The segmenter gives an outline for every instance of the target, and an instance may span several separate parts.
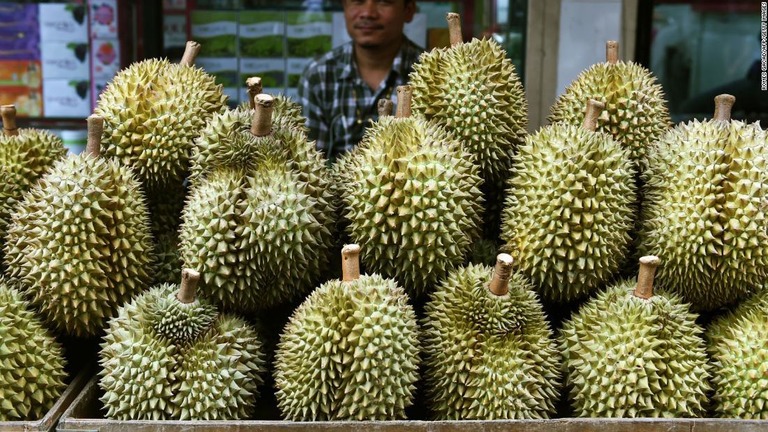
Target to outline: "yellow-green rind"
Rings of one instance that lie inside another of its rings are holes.
[[[425,315],[421,323],[426,399],[435,420],[477,420],[549,418],[555,414],[560,384],[560,355],[538,299],[531,285],[518,273],[513,273],[509,281],[509,293],[498,297],[488,290],[494,268],[484,265],[472,265],[453,271],[431,296],[425,307]]]
[[[624,281],[600,293],[588,302],[564,324],[558,336],[559,347],[564,359],[563,366],[565,380],[574,417],[704,417],[708,400],[710,368],[703,338],[703,330],[696,322],[696,316],[689,311],[689,306],[676,295],[657,290],[650,299],[642,299],[633,295],[636,282]]]
[[[665,257],[657,271],[656,280],[658,284],[681,295],[696,310],[711,311],[743,299],[760,287],[768,275],[768,241],[766,196],[768,192],[768,138],[759,125],[735,121],[710,120],[702,122],[696,120],[676,126],[662,137],[649,155],[649,167],[644,177],[646,183],[640,237],[640,253]]]
[[[329,420],[396,420],[405,418],[405,409],[413,403],[415,384],[418,377],[419,354],[418,329],[415,314],[404,291],[392,280],[371,274],[350,282],[330,281],[317,288],[294,312],[284,329],[276,353],[274,374],[278,407],[285,419],[294,421]]]
[[[12,283],[0,276],[0,421],[4,422],[40,420],[51,409],[66,387],[65,361],[61,346],[47,330],[17,289]]]

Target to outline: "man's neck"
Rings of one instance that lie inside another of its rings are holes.
[[[354,55],[359,74],[363,80],[374,91],[378,89],[379,85],[388,75],[397,54],[404,40],[404,37],[399,44],[392,44],[386,47],[371,48],[367,48],[356,45],[354,47]]]

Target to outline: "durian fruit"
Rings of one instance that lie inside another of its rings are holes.
[[[193,66],[194,57],[201,46],[194,42],[189,42],[184,57],[178,65],[162,59],[150,59],[135,63],[118,73],[101,94],[94,112],[106,119],[103,138],[105,156],[117,158],[121,164],[132,167],[142,184],[149,188],[155,188],[170,184],[180,184],[187,173],[193,142],[210,118],[216,113],[226,109],[226,97],[222,91],[222,86],[215,84],[214,77]]]
[[[422,341],[424,360],[425,390],[430,408],[436,420],[479,420],[547,418],[555,414],[555,404],[559,396],[560,356],[551,330],[545,318],[542,307],[529,282],[520,274],[512,271],[512,256],[499,253],[495,269],[484,265],[472,265],[453,271],[431,296],[425,307],[425,315],[422,321]]]
[[[87,152],[58,161],[30,190],[16,208],[9,225],[5,251],[8,275],[19,282],[50,326],[70,336],[84,337],[97,335],[122,304],[136,294],[146,289],[151,279],[152,247],[147,209],[141,187],[130,169],[119,164],[116,160],[99,157],[99,141],[103,119],[92,115],[88,119],[89,129]]]
[[[588,103],[588,115],[581,127],[560,123],[545,127],[527,138],[525,145],[521,146],[514,165],[502,221],[502,240],[506,243],[502,249],[516,257],[520,270],[533,284],[544,300],[562,303],[582,298],[603,287],[614,277],[628,254],[636,196],[634,167],[627,150],[609,135],[595,130],[596,119],[603,105],[591,99]]]
[[[58,160],[66,155],[66,150],[60,138],[45,130],[31,129],[19,129],[16,125],[16,108],[12,105],[0,106],[0,115],[2,116],[3,132],[0,136],[0,272],[2,268],[4,238],[11,213],[14,205],[31,186],[41,176]]]
[[[764,289],[754,296],[737,306],[734,310],[712,322],[706,332],[709,353],[713,361],[712,382],[714,388],[713,403],[713,410],[718,417],[749,419],[768,419],[768,352],[768,297]]]
[[[140,295],[121,308],[117,316],[111,320],[99,356],[99,386],[104,393],[100,398],[108,418],[120,420],[235,420],[251,418],[255,410],[258,386],[262,381],[265,365],[262,343],[253,328],[235,315],[220,314],[213,305],[197,297],[195,292],[200,273],[185,268],[180,286],[176,284],[161,284]]]
[[[447,17],[451,41],[451,46],[447,48],[437,48],[421,55],[409,77],[409,82],[413,89],[413,109],[415,113],[435,122],[454,135],[473,161],[480,166],[480,175],[487,181],[507,178],[517,146],[523,142],[527,126],[527,104],[522,84],[511,61],[499,44],[491,39],[475,39],[467,43],[462,43],[459,14],[449,13]]]
[[[660,285],[681,295],[696,310],[711,311],[744,298],[761,286],[768,276],[768,207],[765,202],[768,191],[768,136],[758,123],[750,124],[730,119],[730,112],[735,99],[729,95],[721,95],[715,98],[717,105],[713,119],[701,122],[696,120],[678,125],[663,136],[649,154],[649,167],[645,175],[645,199],[640,236],[641,253],[665,255],[666,263],[659,268],[658,280]]]
[[[242,132],[237,110],[218,115],[210,124],[232,118],[228,125],[231,131],[228,142],[209,142],[222,152],[243,150],[240,161],[206,168],[195,179],[184,214],[180,234],[180,252],[185,266],[198,269],[202,275],[201,292],[227,309],[245,312],[260,310],[296,299],[307,292],[316,284],[332,243],[333,209],[330,198],[324,198],[331,192],[321,190],[327,183],[324,164],[306,149],[304,134],[288,128],[280,130],[279,120],[271,121],[271,96],[259,95],[259,107],[250,115],[254,119],[252,127]],[[209,137],[204,133],[198,144]]]
[[[622,281],[602,292],[588,302],[564,324],[558,337],[571,405],[577,417],[698,417],[704,415],[708,398],[710,370],[703,337],[703,330],[696,322],[696,316],[689,311],[689,306],[676,295],[653,289],[653,276],[660,259],[652,256],[640,258],[640,270],[636,284],[630,280]]]
[[[405,292],[395,281],[375,274],[360,277],[359,260],[360,246],[352,244],[343,249],[343,280],[332,280],[320,286],[294,311],[282,333],[276,354],[274,375],[278,407],[285,419],[294,421],[353,420],[395,420],[405,418],[405,409],[412,404],[419,362],[418,331],[416,317]]]
[[[362,247],[362,262],[368,270],[396,280],[412,295],[418,296],[430,289],[451,270],[461,265],[480,232],[482,198],[479,188],[482,181],[478,175],[478,168],[456,141],[439,126],[416,117],[410,117],[410,90],[404,85],[398,88],[398,116],[384,116],[368,129],[362,141],[354,151],[337,161],[335,171],[350,239]]]
[[[42,324],[22,295],[10,281],[0,276],[0,422],[31,420],[41,419],[52,407],[59,398],[66,386],[65,360],[60,345]]]
[[[294,127],[302,130],[307,134],[306,119],[302,113],[302,106],[283,94],[274,95],[273,115],[286,118],[289,123]],[[261,77],[253,76],[246,79],[246,84],[248,97],[248,101],[241,103],[240,110],[252,110],[256,109],[256,104],[255,100],[256,96],[262,93],[263,89]]]
[[[564,122],[576,125],[580,124],[586,116],[584,101],[588,99],[595,99],[606,105],[598,121],[597,131],[609,133],[618,142],[630,150],[632,158],[639,173],[645,170],[645,158],[648,150],[670,127],[671,121],[662,87],[648,69],[631,61],[626,62],[618,60],[618,42],[609,40],[606,44],[606,62],[596,64],[581,73],[556,100],[550,110],[549,123]]]

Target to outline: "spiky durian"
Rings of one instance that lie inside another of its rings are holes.
[[[717,106],[713,120],[682,123],[663,136],[649,154],[649,167],[645,175],[645,199],[640,237],[640,250],[644,253],[664,255],[667,261],[659,269],[658,281],[660,285],[679,294],[697,310],[709,311],[742,299],[761,285],[768,275],[768,233],[766,229],[768,184],[768,137],[759,125],[730,120],[730,111],[735,99],[728,94],[715,97]]]
[[[286,419],[298,421],[311,420],[392,420],[405,418],[405,409],[412,404],[419,361],[417,325],[415,314],[403,289],[393,280],[376,275],[360,276],[358,256],[360,249],[357,245],[347,245],[343,251],[344,272],[343,281],[333,280],[320,286],[296,309],[285,327],[276,352],[274,373],[278,406]]]
[[[750,419],[768,419],[768,333],[768,293],[763,289],[751,298],[737,306],[734,310],[712,322],[706,332],[709,353],[713,361],[712,380],[714,391],[713,399],[714,411],[718,417]]]
[[[121,308],[117,316],[110,321],[100,354],[99,386],[105,393],[100,397],[109,418],[123,420],[233,420],[249,418],[253,415],[265,365],[262,344],[254,330],[243,320],[233,315],[219,314],[215,307],[204,300],[195,297],[195,287],[200,274],[190,270],[184,270],[181,285],[163,284],[152,288]]]
[[[159,187],[170,183],[181,183],[188,170],[188,163],[194,140],[211,117],[226,108],[226,97],[222,92],[222,86],[215,84],[214,77],[193,66],[194,49],[200,46],[190,42],[181,64],[172,64],[166,60],[150,59],[135,63],[118,73],[101,94],[94,112],[106,119],[103,138],[105,156],[116,157],[122,164],[132,167],[143,184],[151,188]]]
[[[657,83],[655,77],[644,67],[633,62],[618,61],[618,42],[608,41],[606,45],[606,62],[596,64],[581,73],[558,98],[550,110],[549,123],[564,122],[577,125],[584,120],[586,112],[584,102],[588,99],[595,99],[605,104],[605,108],[598,120],[597,130],[609,133],[620,143],[631,151],[631,156],[639,173],[644,170],[646,153],[653,144],[671,126],[671,121],[661,85]]]
[[[302,113],[302,106],[294,101],[286,95],[280,94],[274,96],[274,116],[287,119],[288,124],[307,133],[306,120]],[[240,111],[253,110],[257,107],[255,100],[256,96],[262,93],[263,89],[260,77],[253,76],[246,79],[248,101],[243,102],[239,105]]]
[[[323,165],[315,165],[313,157],[301,158],[301,151],[295,161],[289,161],[289,144],[277,140],[284,135],[269,129],[273,125],[268,115],[268,106],[260,106],[254,114],[262,120],[254,121],[256,136],[249,138],[256,143],[245,152],[244,164],[220,166],[196,181],[184,212],[180,235],[182,259],[186,266],[198,269],[203,275],[202,291],[228,309],[247,311],[265,308],[294,299],[307,291],[316,283],[332,242],[329,226],[333,225],[331,204],[322,198],[329,192],[320,190],[325,174],[312,168],[324,169]],[[266,105],[272,97],[261,95]],[[223,152],[232,146],[223,146]]]
[[[533,418],[547,418],[555,413],[555,403],[559,395],[560,357],[553,336],[532,286],[521,274],[511,272],[512,258],[506,254],[500,254],[495,269],[484,265],[473,265],[453,271],[431,296],[425,308],[425,315],[422,322],[422,339],[425,367],[425,390],[429,406],[435,418],[441,420],[475,419],[480,420]]]
[[[66,375],[64,368],[65,362],[61,347],[31,310],[30,306],[12,283],[0,276],[0,422],[41,419],[52,407],[64,390]]]
[[[452,269],[462,264],[475,239],[479,237],[480,214],[482,210],[482,199],[479,188],[481,182],[476,165],[470,162],[468,155],[441,127],[419,118],[410,117],[407,85],[398,88],[398,117],[385,116],[368,129],[362,142],[354,151],[337,162],[338,183],[342,192],[343,212],[348,222],[347,229],[351,239],[363,247],[362,260],[368,270],[396,279],[410,294],[419,295],[431,288]]]
[[[629,280],[621,282],[600,293],[586,304],[564,324],[558,337],[561,351],[564,357],[564,367],[570,402],[576,416],[583,417],[696,417],[704,415],[709,391],[709,368],[703,337],[703,329],[696,324],[696,317],[677,295],[653,290],[653,274],[659,260],[655,256],[642,257],[637,283]]]
[[[490,39],[475,40],[462,44],[458,14],[448,13],[452,47],[437,48],[421,55],[409,77],[409,82],[413,89],[413,112],[433,120],[455,135],[472,160],[480,166],[480,174],[487,181],[507,178],[510,165],[517,146],[522,143],[526,133],[527,123],[527,104],[522,85],[513,64],[499,44]]]
[[[589,102],[590,112],[582,127],[561,123],[545,127],[527,138],[515,161],[502,222],[502,239],[505,243],[504,249],[518,259],[520,271],[528,277],[544,299],[559,302],[566,302],[583,297],[605,285],[619,269],[628,253],[630,242],[629,232],[633,226],[635,196],[635,171],[628,151],[606,133],[595,132],[595,117],[600,113],[600,103],[593,100]]]
[[[151,279],[152,248],[148,214],[140,186],[131,170],[114,160],[99,157],[98,140],[101,119],[93,116],[89,120],[89,151],[57,162],[26,195],[16,208],[9,225],[5,252],[8,275],[18,281],[51,326],[71,336],[94,336],[102,330],[121,304],[147,287]]]

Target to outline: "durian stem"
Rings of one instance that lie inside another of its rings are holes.
[[[196,58],[202,46],[198,42],[192,41],[188,41],[186,44],[184,53],[180,62],[181,65],[189,66],[193,66]]]
[[[4,105],[0,107],[0,114],[2,118],[3,127],[5,135],[10,136],[20,135],[16,123],[16,109],[14,105]]]
[[[618,62],[618,42],[616,41],[610,40],[606,42],[606,63],[614,64]]]
[[[200,277],[200,273],[192,269],[183,269],[181,282],[179,291],[178,291],[176,296],[179,301],[186,304],[193,303],[196,298],[196,290]]]
[[[655,256],[645,256],[639,259],[640,266],[636,288],[633,293],[637,298],[648,299],[653,296],[653,284],[655,272],[660,262],[659,258]]]
[[[411,86],[407,85],[397,86],[397,107],[396,118],[403,118],[410,117],[412,113],[411,107],[412,91]]]
[[[594,132],[597,128],[597,121],[601,113],[605,107],[605,104],[599,101],[592,99],[588,99],[585,117],[582,126],[583,128]]]
[[[502,253],[502,254],[497,255],[497,260],[491,282],[489,288],[492,293],[497,296],[502,296],[508,294],[508,282],[511,274],[513,259],[509,254]]]
[[[262,81],[260,77],[254,76],[246,79],[247,92],[249,96],[250,108],[255,110],[255,97],[263,91]]]
[[[353,281],[359,279],[360,275],[360,268],[359,257],[361,249],[359,245],[355,244],[347,244],[342,249],[342,281]]]
[[[462,32],[460,18],[459,14],[455,13],[447,13],[446,17],[448,24],[450,44],[453,46],[460,44],[463,42]]]
[[[102,116],[92,115],[87,118],[87,141],[85,153],[93,157],[99,157],[101,149],[101,142],[104,125],[104,120]]]
[[[254,136],[260,137],[270,135],[272,128],[272,114],[274,102],[274,98],[272,96],[265,94],[258,94],[254,99],[255,103],[255,107],[251,131]]]
[[[735,96],[728,94],[720,94],[714,98],[715,104],[715,110],[713,118],[715,120],[730,121],[732,108],[735,103]]]
[[[377,105],[378,113],[379,117],[383,117],[392,115],[393,106],[393,102],[389,99],[384,98],[379,100]]]

